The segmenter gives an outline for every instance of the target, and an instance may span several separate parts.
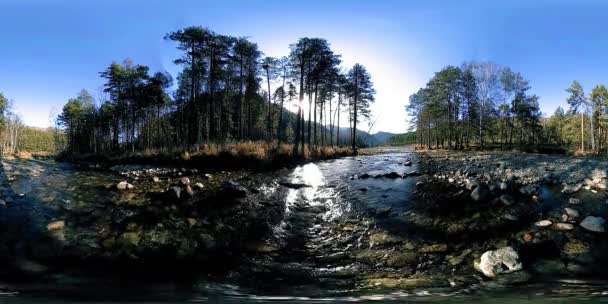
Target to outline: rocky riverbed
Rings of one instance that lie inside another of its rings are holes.
[[[461,295],[497,287],[513,289],[541,282],[587,282],[605,277],[606,259],[602,253],[608,244],[604,232],[607,213],[605,182],[608,163],[601,160],[548,155],[511,153],[420,153],[398,150],[380,154],[336,159],[268,172],[238,171],[203,172],[197,169],[143,166],[121,166],[106,170],[85,169],[50,161],[3,160],[0,234],[4,282],[13,282],[17,279],[38,280],[63,288],[83,290],[103,278],[104,285],[118,277],[133,278],[137,286],[148,286],[150,279],[176,283],[195,293],[218,293],[222,295],[275,296],[361,300],[379,292],[384,300],[415,295]],[[584,289],[587,295],[602,291]],[[15,285],[8,290],[24,290]]]

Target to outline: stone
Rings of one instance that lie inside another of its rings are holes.
[[[243,198],[247,196],[247,191],[244,187],[237,183],[233,181],[225,181],[222,185],[221,190],[221,194],[224,196],[232,198]]]
[[[153,182],[156,183],[160,182],[160,178],[156,176],[155,175],[152,179]]]
[[[538,185],[534,184],[530,184],[520,188],[519,191],[521,194],[530,196],[539,194],[538,193],[540,188]]]
[[[565,210],[567,216],[570,220],[578,218],[580,215],[579,211],[575,209],[566,207]]]
[[[421,253],[442,253],[447,251],[449,249],[448,248],[447,244],[431,244],[433,245],[428,245],[423,247],[418,251]]]
[[[569,204],[580,204],[581,202],[581,200],[577,198],[569,198]]]
[[[190,179],[188,177],[184,177],[180,179],[180,184],[184,186],[189,185],[190,185]]]
[[[481,202],[487,200],[489,196],[489,189],[484,185],[480,185],[474,189],[471,193],[471,198],[476,202]]]
[[[589,231],[600,233],[606,232],[605,231],[605,225],[606,221],[604,218],[600,217],[591,216],[587,216],[580,224],[581,227]]]
[[[515,202],[514,197],[508,194],[504,194],[500,196],[499,199],[502,204],[508,206],[513,205]]]
[[[577,183],[579,184],[571,185],[566,184],[562,190],[561,192],[566,194],[570,194],[578,192],[582,187],[583,186],[581,183]]]
[[[474,263],[475,268],[486,276],[494,279],[497,275],[518,271],[523,269],[523,267],[518,254],[512,247],[503,247],[499,249],[483,253],[479,261]]]
[[[54,221],[47,224],[47,230],[52,231],[60,230],[64,228],[65,226],[65,221],[61,220],[57,220],[59,221]]]
[[[548,227],[552,225],[553,223],[552,221],[548,220],[542,220],[540,221],[535,223],[535,226],[540,227]]]
[[[199,190],[199,191],[204,189],[204,185],[201,183],[196,183],[195,185],[194,183],[194,188],[198,190]]]
[[[196,219],[192,218],[187,218],[187,222],[189,226],[189,228],[191,228],[196,225],[197,221]]]
[[[409,265],[414,264],[417,262],[417,255],[414,253],[409,252],[405,252],[393,251],[388,256],[385,261],[387,266],[395,268],[401,268]]]
[[[574,225],[569,223],[555,223],[553,226],[554,229],[563,231],[567,231],[572,230],[574,229]]]
[[[452,256],[447,258],[448,263],[453,266],[457,266],[463,263],[466,258],[472,253],[472,250],[470,249],[466,249],[458,256]]]
[[[376,245],[385,245],[399,243],[403,241],[400,237],[392,235],[390,235],[385,232],[377,232],[370,234],[369,237],[370,242]]]
[[[411,166],[412,165],[412,161],[410,160],[408,160],[402,165],[407,166]]]
[[[382,175],[386,178],[394,179],[399,178],[403,177],[402,176],[396,172],[391,172],[387,174]]]
[[[501,182],[499,185],[499,189],[502,191],[504,191],[508,190],[508,184],[505,182]]]
[[[134,186],[125,181],[120,181],[116,186],[117,189],[120,190],[133,189],[134,187]]]

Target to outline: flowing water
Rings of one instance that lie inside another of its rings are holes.
[[[268,249],[262,254],[253,255],[221,277],[208,277],[203,274],[187,279],[157,279],[143,282],[111,275],[95,278],[57,275],[49,282],[0,282],[0,303],[67,303],[78,302],[99,303],[109,301],[159,303],[173,302],[256,303],[268,302],[307,303],[402,301],[417,303],[455,302],[506,303],[522,302],[543,303],[608,302],[608,288],[605,281],[564,278],[536,279],[523,284],[507,286],[478,280],[472,284],[458,284],[459,274],[441,268],[428,270],[438,263],[435,257],[401,271],[372,260],[395,248],[390,238],[396,234],[401,237],[393,243],[425,242],[436,238],[432,234],[416,229],[405,220],[412,209],[417,178],[413,176],[406,178],[379,177],[394,172],[402,175],[417,172],[416,162],[411,166],[404,166],[403,161],[416,156],[407,151],[396,151],[387,154],[351,157],[307,164],[288,171],[268,172],[259,187],[260,193],[270,196],[288,183],[292,185],[286,189],[284,219],[274,226],[272,234],[264,241]],[[15,202],[44,215],[61,210],[86,209],[120,200],[142,198],[107,195],[106,187],[119,179],[114,172],[81,170],[72,166],[48,161],[3,161],[4,172],[16,197]],[[409,275],[418,271],[432,274],[429,284],[403,289],[370,285],[377,277]],[[545,188],[541,199],[553,200],[552,191]],[[378,240],[370,241],[370,235],[376,235]],[[371,178],[357,178],[368,174]]]

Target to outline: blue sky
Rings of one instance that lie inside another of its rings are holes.
[[[171,63],[177,55],[174,45],[162,39],[165,33],[190,25],[206,26],[219,33],[250,37],[268,56],[288,55],[288,45],[303,36],[327,38],[336,52],[342,54],[345,67],[358,62],[366,66],[372,75],[377,91],[377,100],[373,109],[378,122],[373,130],[400,132],[406,129],[404,106],[410,96],[444,65],[458,65],[465,61],[492,61],[520,72],[532,83],[532,93],[539,95],[542,111],[551,114],[559,104],[565,107],[565,90],[574,79],[579,80],[588,92],[595,84],[608,84],[608,2],[599,0],[479,1],[356,1],[352,0],[266,1],[197,1],[115,0],[104,1],[46,0],[0,0],[0,91],[14,101],[15,107],[28,125],[47,126],[51,110],[57,111],[83,87],[96,95],[103,82],[97,74],[112,62],[130,58],[137,63],[149,65],[152,70],[166,70],[175,75],[179,69]]]

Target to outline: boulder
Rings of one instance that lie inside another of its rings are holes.
[[[600,217],[591,216],[587,216],[580,224],[581,227],[589,231],[601,233],[605,232],[605,225],[606,221],[604,218]]]
[[[566,194],[570,194],[578,192],[582,187],[583,185],[580,183],[572,185],[570,185],[566,184],[562,190],[561,192]]]
[[[54,221],[47,224],[47,230],[52,231],[60,230],[64,228],[65,226],[65,221],[61,220],[57,220],[59,221]]]
[[[396,179],[397,178],[401,178],[402,176],[396,172],[392,172],[382,175],[386,178]]]
[[[190,183],[190,179],[188,177],[184,177],[180,179],[180,184],[184,186],[191,184]]]
[[[243,198],[247,196],[247,192],[246,188],[245,188],[239,184],[233,181],[225,181],[222,185],[221,190],[221,194],[226,197],[237,198]]]
[[[120,190],[133,189],[134,187],[134,186],[125,181],[120,181],[116,186],[117,189]]]
[[[574,225],[569,223],[555,223],[553,226],[554,229],[557,230],[565,231],[569,231],[574,229]]]
[[[542,220],[540,221],[535,223],[535,226],[540,227],[548,227],[552,225],[553,224],[552,221],[548,220]]]
[[[575,209],[571,208],[565,208],[565,211],[567,216],[570,220],[578,218],[580,215],[579,211]]]
[[[474,264],[475,268],[486,276],[492,278],[494,278],[500,274],[509,273],[521,270],[523,267],[518,254],[512,247],[504,247],[499,249],[483,253],[479,261]]]

